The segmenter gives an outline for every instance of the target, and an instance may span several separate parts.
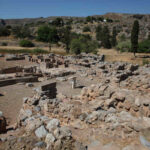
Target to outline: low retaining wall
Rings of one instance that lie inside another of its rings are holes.
[[[0,70],[0,74],[14,73],[18,72],[22,72],[23,70],[23,68],[19,67],[10,67],[12,68],[7,68]]]
[[[38,82],[38,77],[34,76],[35,77],[24,77],[12,79],[1,80],[0,83],[0,87],[5,86],[16,84],[22,82]]]

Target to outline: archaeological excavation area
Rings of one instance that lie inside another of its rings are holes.
[[[105,55],[98,55],[81,53],[80,55],[61,56],[51,53],[49,54],[32,55],[26,54],[0,54],[0,150],[148,150],[150,137],[150,65],[147,64],[143,66],[122,62],[105,62]]]

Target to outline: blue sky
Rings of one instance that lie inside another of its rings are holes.
[[[150,0],[0,0],[0,18],[27,18],[38,17],[59,16],[85,16],[99,14],[103,14],[109,12],[131,13],[138,13],[143,14],[147,13],[150,14]]]

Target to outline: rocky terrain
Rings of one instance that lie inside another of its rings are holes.
[[[14,150],[148,150],[150,143],[150,69],[150,65],[141,66],[120,62],[106,62],[103,55],[83,54],[75,56],[61,56],[53,54],[34,56],[24,54],[22,55],[1,55],[0,59],[7,62],[28,62],[29,64],[25,66],[25,65],[1,68],[0,73],[0,84],[1,90],[0,103],[6,98],[6,93],[2,90],[8,90],[7,94],[12,92],[12,88],[8,88],[17,85],[15,89],[17,93],[17,88],[23,94],[19,97],[15,96],[15,102],[9,105],[9,101],[14,100],[10,96],[7,105],[8,110],[3,109],[3,103],[0,107],[0,149]],[[11,108],[17,107],[16,119],[6,115],[8,111],[13,111]],[[28,88],[30,95],[26,93]],[[16,104],[22,101],[22,104],[18,105]],[[22,86],[25,90],[20,90]],[[27,97],[23,97],[25,93]],[[11,120],[6,119],[10,117]],[[20,99],[22,95],[22,100]]]

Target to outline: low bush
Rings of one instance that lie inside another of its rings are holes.
[[[42,49],[36,48],[34,49],[33,49],[31,53],[36,54],[48,53],[48,52]]]
[[[19,44],[21,47],[34,47],[34,45],[31,41],[27,40],[21,40]]]
[[[139,43],[138,52],[141,53],[150,53],[150,40],[148,39],[146,40],[145,40]]]
[[[5,42],[4,42],[0,45],[2,46],[6,46],[9,45]]]
[[[0,36],[9,36],[10,34],[9,28],[8,30],[6,27],[0,27]]]
[[[117,50],[123,52],[130,52],[131,50],[131,42],[129,41],[126,41],[122,42],[118,42],[117,46],[116,47]]]
[[[89,37],[83,36],[79,36],[81,37],[72,40],[70,46],[71,49],[73,53],[78,54],[80,54],[82,52],[88,53],[92,53],[96,54],[97,52],[98,45],[97,41],[92,41],[94,40],[89,39]]]
[[[89,26],[85,26],[83,29],[83,32],[91,32],[91,30]]]
[[[127,40],[125,39],[127,39],[125,34],[123,32],[119,37],[119,41],[122,42]]]
[[[146,59],[143,59],[142,61],[143,65],[150,64],[150,61]]]
[[[83,51],[83,46],[84,46],[80,40],[78,39],[73,39],[71,42],[71,46],[70,46],[73,53],[77,54],[76,55],[81,53],[82,49]]]
[[[6,49],[0,49],[0,53],[4,53],[15,54],[27,53],[34,54],[44,54],[48,53],[48,51],[41,49],[37,48],[32,50],[28,49],[22,49],[18,50]]]

